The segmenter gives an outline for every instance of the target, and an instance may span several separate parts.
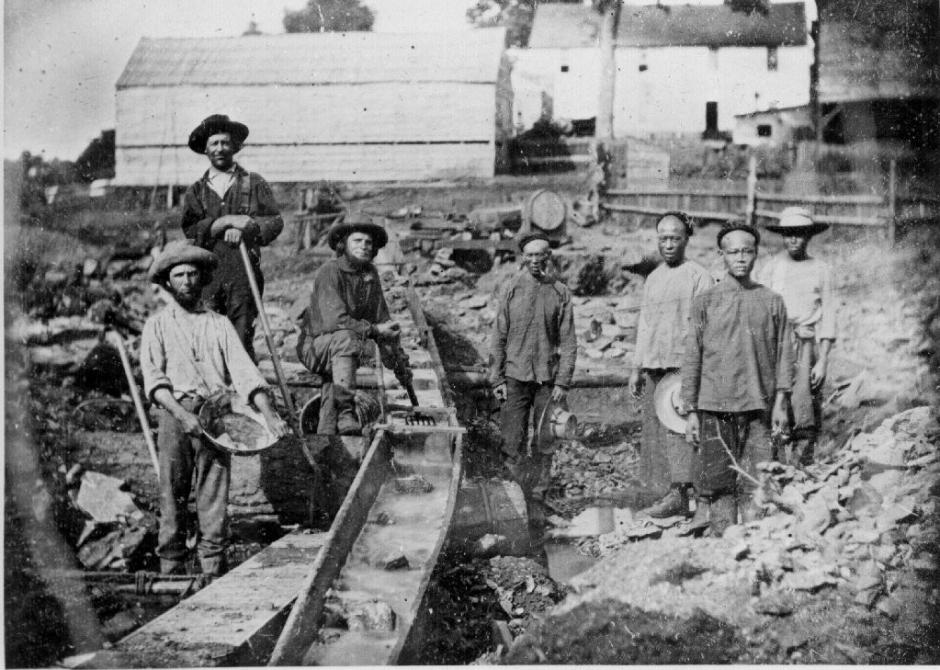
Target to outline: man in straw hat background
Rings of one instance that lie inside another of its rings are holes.
[[[783,210],[778,225],[767,225],[766,229],[784,236],[785,248],[771,258],[757,273],[758,280],[783,297],[792,330],[796,363],[794,383],[791,395],[791,438],[787,447],[786,460],[794,464],[812,464],[821,423],[822,404],[821,394],[827,371],[829,354],[836,337],[835,311],[830,268],[825,262],[807,255],[807,246],[812,237],[828,228],[828,224],[814,222],[809,211],[801,207],[790,207]]]
[[[214,254],[185,241],[168,244],[149,269],[149,279],[167,290],[171,297],[166,307],[147,319],[142,335],[140,359],[146,396],[161,408],[158,433],[160,475],[159,480],[161,517],[157,553],[161,561],[161,572],[172,573],[182,570],[187,552],[186,539],[189,522],[188,504],[191,488],[195,484],[195,498],[200,534],[197,550],[203,573],[216,577],[225,571],[224,553],[227,541],[227,505],[230,476],[230,455],[209,445],[202,437],[202,429],[197,414],[203,402],[220,389],[232,388],[250,405],[254,405],[263,415],[272,434],[278,437],[288,434],[288,426],[275,412],[263,378],[246,352],[229,320],[203,307],[200,295],[218,262]]]
[[[359,435],[362,429],[355,410],[356,372],[367,341],[371,339],[382,343],[383,359],[388,367],[410,375],[405,354],[396,343],[401,327],[391,320],[377,270],[372,261],[376,254],[389,241],[385,229],[360,215],[352,215],[349,219],[334,226],[328,234],[328,244],[337,256],[323,264],[315,274],[309,304],[305,311],[296,351],[300,360],[310,371],[325,376],[329,381],[323,386],[318,434]]]
[[[727,274],[715,285],[694,298],[682,374],[683,380],[681,398],[689,413],[686,438],[699,449],[694,467],[695,483],[699,497],[695,523],[708,521],[714,534],[719,535],[741,515],[745,521],[756,516],[753,495],[759,481],[757,463],[773,460],[771,432],[784,432],[788,423],[787,395],[792,387],[793,350],[785,305],[780,295],[751,279],[760,237],[756,229],[744,223],[730,223],[722,227],[717,239]]]
[[[247,126],[231,120],[228,116],[215,114],[206,118],[191,132],[188,144],[192,151],[206,156],[210,164],[205,174],[188,188],[184,197],[182,213],[182,227],[185,235],[199,246],[216,254],[220,262],[212,281],[205,286],[204,295],[210,307],[231,320],[245,348],[253,360],[254,321],[258,314],[239,247],[240,242],[245,241],[258,287],[263,291],[263,278],[260,267],[260,247],[270,244],[281,233],[283,222],[270,187],[260,175],[248,172],[234,161],[234,155],[240,151],[249,133]]]
[[[651,516],[660,518],[689,513],[688,490],[691,484],[692,450],[683,435],[670,431],[657,417],[654,402],[655,387],[666,375],[679,369],[684,355],[692,299],[714,283],[708,271],[699,264],[685,258],[685,250],[694,229],[688,215],[681,212],[666,212],[656,224],[658,250],[664,262],[646,277],[637,331],[634,368],[629,381],[630,390],[635,399],[642,400],[643,421],[639,477],[653,491],[666,495],[645,512]]]
[[[528,503],[541,500],[549,483],[551,454],[543,454],[537,444],[527,450],[530,422],[536,425],[548,401],[560,403],[565,400],[574,372],[577,347],[570,290],[550,270],[551,254],[548,237],[539,231],[522,236],[519,243],[525,269],[509,281],[501,293],[490,346],[489,373],[495,396],[501,403],[501,427],[503,456],[512,475],[521,486]],[[529,510],[537,516],[539,511],[536,506]]]

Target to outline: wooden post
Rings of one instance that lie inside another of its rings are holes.
[[[747,197],[745,215],[745,223],[749,225],[754,225],[754,213],[756,209],[757,164],[756,156],[752,153],[749,157],[749,169],[747,181]]]
[[[889,217],[887,225],[887,236],[889,244],[894,245],[896,237],[897,199],[897,188],[896,159],[891,159],[889,165],[888,202],[888,213]]]
[[[596,4],[601,14],[600,43],[599,48],[601,65],[599,98],[595,133],[597,140],[609,148],[610,144],[614,137],[613,125],[614,107],[614,99],[616,79],[616,63],[615,56],[616,36],[622,0],[606,0]]]

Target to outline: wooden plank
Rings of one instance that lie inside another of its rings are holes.
[[[206,667],[227,665],[254,665],[264,662],[273,645],[288,611],[307,577],[310,565],[324,544],[326,534],[296,531],[281,538],[210,585],[118,642],[112,649],[99,652],[79,666],[86,668]]]
[[[667,212],[670,208],[648,207],[643,207],[631,205],[621,205],[605,203],[601,203],[600,207],[607,210],[624,213],[629,213],[653,216],[661,216]],[[702,220],[714,220],[723,221],[740,220],[743,216],[739,213],[733,213],[709,211],[691,211],[686,213],[691,217]]]
[[[300,590],[298,599],[291,611],[270,657],[268,665],[300,665],[304,656],[316,637],[325,596],[342,568],[350,549],[358,536],[383,483],[390,472],[390,451],[385,432],[380,430],[374,439],[359,471],[356,476],[324,541],[323,548],[312,565],[307,565],[307,576]]]

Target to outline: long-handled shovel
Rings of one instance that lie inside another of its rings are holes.
[[[131,397],[133,401],[145,440],[158,480],[160,476],[160,468],[155,444],[138,386],[134,378],[130,360],[123,339],[120,334],[114,331],[108,332],[118,351],[127,380]]]
[[[261,323],[267,346],[270,352],[273,366],[290,418],[290,425],[298,437],[302,434],[299,424],[299,417],[291,394],[288,389],[274,342],[271,330],[264,307],[260,290],[255,277],[247,247],[243,239],[239,244],[240,252]]]

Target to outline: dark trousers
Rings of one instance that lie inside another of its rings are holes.
[[[746,496],[753,492],[756,486],[752,480],[738,474],[732,467],[736,461],[738,467],[755,479],[758,479],[757,463],[773,460],[769,413],[762,411],[735,413],[715,413],[702,411],[700,415],[700,445],[693,467],[694,482],[699,495],[710,496],[739,492]]]
[[[232,323],[244,347],[254,362],[256,360],[253,344],[255,329],[255,321],[258,316],[258,311],[244,269],[237,276],[233,271],[225,272],[213,278],[213,282],[204,289],[203,297],[210,308],[220,314],[227,316]],[[260,292],[263,296],[264,282],[260,272],[255,273]]]
[[[358,368],[366,339],[351,330],[345,329],[319,335],[311,340],[307,338],[298,349],[299,360],[308,370],[323,377],[324,381],[321,391],[321,402],[317,433],[327,435],[337,434],[336,425],[340,407],[355,406],[355,388],[334,383],[333,374],[333,362],[335,358],[345,357],[352,359],[353,372]]]
[[[655,388],[659,381],[672,370],[664,369],[643,369],[643,388],[641,397],[642,427],[641,445],[639,459],[638,478],[652,491],[663,493],[673,484],[681,484],[691,482],[693,448],[685,441],[685,436],[671,431],[662,424],[657,416],[654,400]]]
[[[209,574],[219,574],[224,566],[224,554],[228,538],[227,519],[227,507],[230,478],[230,455],[209,445],[200,438],[191,437],[183,431],[182,424],[167,411],[161,410],[160,415],[158,441],[160,472],[159,484],[161,517],[157,553],[165,571],[182,563],[187,555],[186,538],[192,523],[188,505],[191,490],[195,487],[195,501],[200,534],[197,549],[203,572]],[[196,411],[196,402],[185,400],[181,402],[188,411]]]
[[[790,424],[792,428],[790,438],[784,448],[785,452],[780,458],[791,465],[812,464],[815,459],[815,450],[821,426],[822,408],[822,389],[813,389],[811,383],[811,371],[817,360],[817,344],[814,338],[800,338],[794,335],[795,357],[796,361],[794,382],[789,409]]]
[[[553,387],[552,383],[524,382],[507,377],[507,398],[501,408],[502,449],[508,460],[510,470],[528,498],[533,496],[537,498],[543,496],[549,484],[552,455],[551,446],[534,444],[529,449],[530,424],[535,430],[543,410],[550,399]]]

